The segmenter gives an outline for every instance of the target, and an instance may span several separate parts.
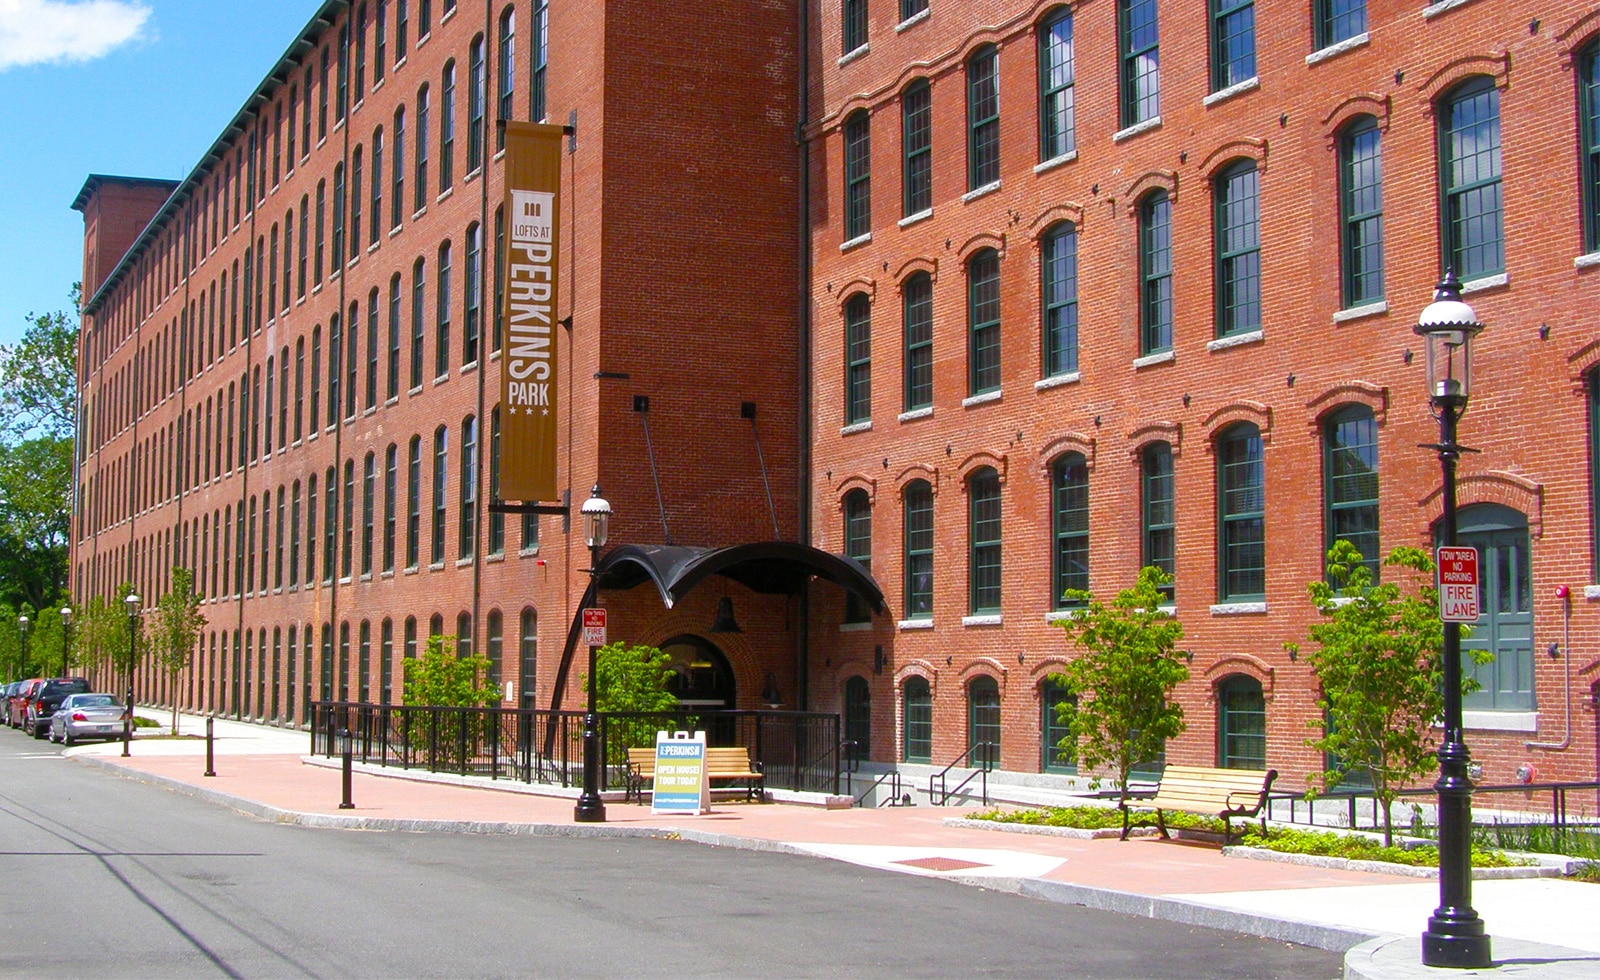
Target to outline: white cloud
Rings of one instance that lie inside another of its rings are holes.
[[[92,60],[139,36],[152,10],[136,0],[0,0],[0,70],[18,66],[52,62]]]

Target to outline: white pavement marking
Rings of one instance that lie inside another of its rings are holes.
[[[935,877],[958,875],[964,877],[1041,877],[1066,862],[1064,858],[1000,849],[895,846],[793,842],[786,842],[791,846],[810,853],[867,867]],[[973,866],[938,870],[939,859],[951,859],[956,863]],[[906,861],[928,862],[932,867],[919,867]]]
[[[1175,894],[1164,896],[1203,905],[1390,934],[1422,934],[1440,898],[1437,882],[1223,893]],[[1481,880],[1473,883],[1472,905],[1481,917],[1491,938],[1499,936],[1600,953],[1600,885],[1554,879]]]

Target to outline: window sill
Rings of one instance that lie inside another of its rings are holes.
[[[431,571],[439,571],[444,569],[445,565],[443,561],[436,561],[438,562],[433,562],[427,567]]]
[[[1169,349],[1134,358],[1133,366],[1136,371],[1144,369],[1158,364],[1167,363],[1175,361],[1175,350]]]
[[[481,163],[480,165],[471,169],[463,178],[463,184],[473,183],[481,174],[482,170]]]
[[[1079,608],[1063,609],[1049,611],[1044,614],[1044,623],[1052,624],[1081,618],[1086,610]]]
[[[1035,391],[1042,391],[1078,383],[1081,379],[1081,372],[1074,371],[1042,379],[1034,383]]]
[[[381,245],[381,241],[372,241],[366,249],[366,253],[370,255],[378,251]]]
[[[871,231],[867,233],[853,237],[841,243],[839,247],[841,253],[847,252],[872,241],[872,236]]]
[[[536,543],[534,546],[520,549],[517,553],[518,557],[530,557],[537,556],[539,552],[539,547]]]
[[[380,576],[382,580],[390,580],[394,578],[395,572],[391,569],[382,572]]]
[[[1076,150],[1071,150],[1052,158],[1044,161],[1033,167],[1033,173],[1042,174],[1076,160],[1078,155]]]
[[[446,373],[438,375],[433,379],[433,385],[438,386],[448,382],[450,380],[450,376],[447,371]]]
[[[1003,392],[996,390],[967,397],[962,400],[962,404],[963,408],[969,408],[988,403],[1001,401]]]
[[[1581,269],[1600,266],[1600,251],[1594,251],[1575,257],[1573,261],[1573,265],[1575,269]]]
[[[926,8],[916,14],[902,21],[896,25],[895,29],[898,34],[912,27],[929,19],[931,14],[929,8]]]
[[[1260,84],[1258,77],[1252,77],[1205,96],[1202,100],[1202,104],[1208,108],[1259,88]]]
[[[902,631],[925,630],[931,630],[934,626],[933,620],[930,616],[929,618],[922,618],[902,620],[897,622],[897,628]]]
[[[418,209],[413,212],[411,220],[416,221],[427,215],[427,207],[425,206]]]
[[[933,217],[934,210],[930,207],[914,213],[903,218],[897,222],[897,227],[904,228]],[[1600,257],[1600,253],[1597,253],[1597,257]]]
[[[480,363],[476,360],[472,361],[462,365],[459,373],[464,374],[476,372]]]
[[[1371,38],[1367,31],[1323,48],[1306,56],[1305,61],[1308,67],[1325,61],[1352,50],[1366,46]]]
[[[997,180],[971,190],[962,195],[961,200],[964,204],[994,192],[1000,190],[1002,186],[1002,181]]]
[[[1537,733],[1538,727],[1538,712],[1479,710],[1465,710],[1461,713],[1464,728],[1477,730]]]
[[[452,187],[442,191],[441,193],[436,196],[435,203],[442,203],[453,196],[454,188]]]
[[[997,613],[967,615],[962,617],[962,627],[991,627],[1003,625],[1003,616]]]
[[[934,413],[932,406],[907,411],[899,414],[897,420],[902,423],[924,418],[932,417]]]
[[[844,622],[839,625],[838,631],[842,633],[859,632],[867,632],[871,630],[873,626],[872,621],[865,621],[861,622]]]
[[[1424,8],[1423,16],[1426,21],[1449,11],[1473,2],[1473,0],[1438,0]]]
[[[1592,585],[1584,586],[1583,598],[1588,601],[1600,600],[1600,585]]]
[[[1114,133],[1112,137],[1114,143],[1119,143],[1132,138],[1145,132],[1159,128],[1162,124],[1162,118],[1159,114],[1150,118],[1126,127]]]
[[[362,413],[362,417],[365,418],[376,413],[377,409],[376,404],[365,408]]]
[[[1381,300],[1376,302],[1364,304],[1335,311],[1332,315],[1332,322],[1337,323],[1349,322],[1388,312],[1388,305],[1386,301]]]
[[[870,44],[863,44],[843,55],[837,60],[837,66],[842,67],[868,54],[870,50]]]
[[[1262,342],[1264,338],[1263,332],[1259,329],[1249,332],[1218,338],[1207,343],[1207,350],[1214,352]]]
[[[485,564],[492,564],[503,563],[505,560],[505,552],[493,552],[485,557]]]
[[[456,568],[470,567],[474,563],[475,559],[471,557],[465,557],[457,560],[454,564]]]
[[[869,420],[846,425],[840,429],[840,436],[848,436],[864,432],[868,432],[872,430],[872,422]]]
[[[1494,275],[1486,276],[1471,280],[1462,284],[1461,291],[1463,295],[1498,288],[1509,286],[1509,276],[1506,272]]]
[[[1209,607],[1210,615],[1217,616],[1264,614],[1269,610],[1266,601],[1241,601],[1214,604]]]
[[[419,570],[417,566],[413,565],[405,568],[402,572],[403,575],[411,576],[418,574]]]
[[[384,403],[384,407],[389,407],[398,404],[399,400],[399,396],[389,396]]]
[[[393,70],[397,72],[408,63],[408,57],[403,54],[393,63]]]

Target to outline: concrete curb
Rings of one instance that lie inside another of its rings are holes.
[[[1345,957],[1345,980],[1423,980],[1427,978],[1468,978],[1489,975],[1552,978],[1592,978],[1600,972],[1600,954],[1502,937],[1492,937],[1493,965],[1487,970],[1469,970],[1426,967],[1420,963],[1420,935],[1379,937],[1350,948]]]
[[[1121,828],[1085,829],[1032,824],[1025,824],[954,817],[942,820],[944,826],[956,828],[1078,839],[1104,839],[1120,837]],[[1153,837],[1159,833],[1155,828],[1138,827],[1130,829],[1130,837]]]
[[[1225,856],[1236,858],[1363,872],[1378,873],[1427,879],[1438,879],[1438,869],[1434,867],[1403,865],[1386,862],[1358,860],[1328,856],[1299,854],[1273,851],[1265,848],[1232,846],[1222,849]],[[1497,868],[1474,868],[1472,874],[1473,880],[1495,880],[1541,878],[1559,878],[1563,876],[1562,867],[1557,865],[1541,865]]]

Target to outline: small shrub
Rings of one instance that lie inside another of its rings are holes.
[[[1275,828],[1264,836],[1253,830],[1245,833],[1241,839],[1242,846],[1261,848],[1278,852],[1343,858],[1351,860],[1374,861],[1421,867],[1438,867],[1438,849],[1432,845],[1409,849],[1383,845],[1370,838],[1354,835]],[[1522,863],[1497,852],[1474,847],[1472,853],[1472,866],[1481,868],[1518,866]]]
[[[1120,828],[1123,824],[1121,811],[1116,807],[1084,806],[1056,807],[1010,811],[990,810],[972,814],[970,818],[997,822],[1091,830]],[[1221,833],[1223,828],[1220,820],[1179,812],[1169,812],[1165,814],[1168,828],[1191,829]],[[1129,813],[1128,826],[1133,827],[1156,827],[1157,823],[1155,811],[1132,809]]]
[[[143,729],[160,727],[160,722],[146,717],[134,715],[133,726],[136,729]]]
[[[1600,861],[1582,861],[1572,866],[1569,876],[1576,880],[1591,883],[1600,884]]]

